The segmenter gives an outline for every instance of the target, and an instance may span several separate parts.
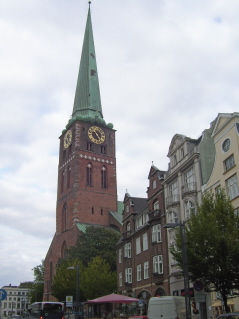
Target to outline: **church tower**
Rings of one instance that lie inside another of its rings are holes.
[[[56,231],[45,259],[44,301],[52,300],[51,291],[52,281],[56,271],[56,265],[60,257],[64,257],[66,249],[75,244],[80,231],[89,225],[114,226],[118,226],[116,218],[114,224],[114,216],[117,212],[116,160],[115,149],[115,131],[111,123],[107,124],[103,117],[100,95],[96,58],[93,36],[90,7],[89,7],[76,90],[72,116],[62,133],[60,139],[58,177],[57,202],[56,209]]]

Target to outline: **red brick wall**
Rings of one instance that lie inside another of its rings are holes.
[[[51,263],[52,265],[52,273],[54,277],[58,260],[61,256],[64,243],[69,247],[75,244],[79,233],[75,225],[76,222],[83,223],[109,226],[113,221],[112,216],[110,217],[109,211],[117,211],[116,163],[115,152],[115,131],[112,129],[101,127],[105,134],[105,141],[101,144],[93,144],[93,150],[87,150],[87,143],[91,142],[88,136],[88,129],[93,125],[83,122],[75,121],[69,129],[72,131],[72,145],[65,149],[64,144],[65,131],[60,138],[59,163],[58,183],[56,217],[56,232],[46,257],[45,260],[45,271],[44,300],[52,300],[50,293],[51,289],[50,284],[51,278]],[[103,165],[107,171],[107,186],[105,189],[101,187],[101,172]],[[88,186],[86,176],[88,162],[92,165],[92,186]],[[63,206],[67,204],[67,229],[63,228]],[[70,167],[70,185],[67,185],[67,175]],[[106,147],[106,154],[102,154],[101,145]],[[61,184],[64,180],[63,189]],[[115,224],[119,226],[117,222]]]

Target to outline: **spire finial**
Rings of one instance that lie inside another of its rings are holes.
[[[90,8],[91,1],[88,1],[89,6]]]

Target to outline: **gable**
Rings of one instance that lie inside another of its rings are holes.
[[[214,130],[213,128],[212,137],[214,137],[226,124],[238,113],[232,113],[234,114],[228,113],[219,113],[215,121]]]
[[[148,179],[149,179],[158,171],[160,170],[155,166],[154,167],[153,163],[150,169],[149,176],[148,174]]]
[[[184,141],[186,138],[186,136],[181,134],[175,134],[172,139],[170,145],[169,149],[168,154],[167,156],[169,157],[173,151],[177,149]]]

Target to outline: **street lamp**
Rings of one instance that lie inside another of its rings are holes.
[[[76,315],[75,319],[79,319],[79,300],[80,296],[79,287],[79,272],[80,268],[79,265],[74,266],[76,267],[69,267],[66,269],[76,269]]]
[[[191,319],[191,313],[190,296],[189,283],[188,266],[187,247],[185,229],[185,222],[181,222],[179,223],[168,223],[163,226],[163,228],[174,228],[179,227],[180,229],[180,234],[182,245],[182,259],[183,271],[184,281],[185,299],[186,315],[186,319]]]

